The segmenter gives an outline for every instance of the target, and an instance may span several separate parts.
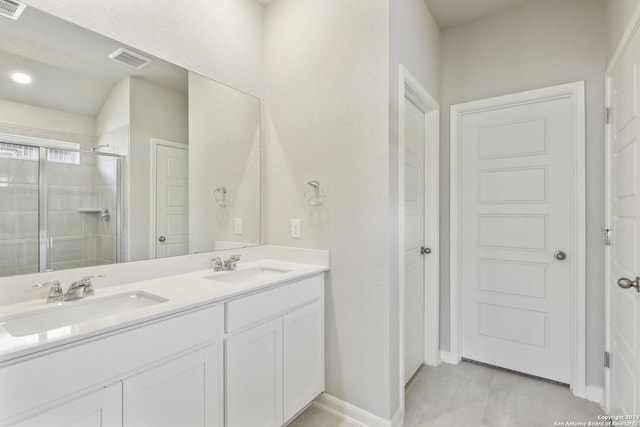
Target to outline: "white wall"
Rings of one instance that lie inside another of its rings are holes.
[[[65,133],[77,135],[92,136],[95,134],[96,121],[94,117],[25,104],[0,99],[0,132],[6,132],[13,128],[15,134],[30,136],[34,136],[55,139],[61,139]],[[50,133],[42,136],[42,132],[49,132]],[[37,129],[40,132],[33,132]]]
[[[326,287],[326,389],[328,393],[388,420],[395,408],[391,401],[391,389],[398,387],[390,381],[391,352],[399,351],[390,344],[391,326],[389,274],[389,233],[388,60],[389,37],[388,2],[365,0],[277,0],[266,8],[264,52],[265,91],[268,155],[268,224],[267,239],[270,244],[331,250],[331,268]],[[302,195],[305,183],[316,178],[327,192],[328,200],[323,206],[309,207]],[[293,217],[301,219],[301,239],[290,238],[290,221]]]
[[[610,61],[615,51],[623,33],[627,25],[635,10],[640,3],[640,0],[605,0],[606,7],[607,29],[607,62]]]
[[[262,93],[262,18],[263,8],[253,0],[192,0],[181,2],[166,0],[143,1],[117,0],[97,0],[89,2],[82,0],[25,0],[27,4],[137,48],[173,63],[257,96]]]
[[[260,105],[258,99],[193,73],[189,73],[189,222],[189,253],[211,251],[220,247],[220,242],[242,245],[260,243]],[[229,205],[223,208],[216,203],[213,190],[221,187],[226,187]],[[243,231],[240,235],[235,234],[235,218],[241,219]]]
[[[150,257],[150,234],[149,219],[152,212],[149,195],[151,191],[151,177],[150,173],[151,157],[151,137],[186,144],[188,141],[187,94],[153,84],[131,76],[130,81],[131,96],[130,100],[131,104],[130,109],[131,114],[129,164],[129,225],[130,235],[128,260],[142,260]]]
[[[445,351],[449,346],[448,254],[449,216],[449,106],[458,103],[526,90],[582,80],[586,80],[587,118],[587,230],[587,385],[603,386],[604,316],[604,253],[601,235],[598,231],[604,220],[603,154],[604,150],[603,115],[604,95],[603,79],[605,64],[605,17],[604,2],[597,0],[538,0],[513,7],[471,24],[446,30],[442,33],[441,142],[441,280],[442,284],[441,315],[441,340]]]
[[[390,319],[395,322],[390,330],[398,331],[400,319],[399,315],[398,280],[399,271],[398,258],[399,239],[398,232],[398,215],[399,197],[398,193],[399,177],[398,160],[399,150],[398,143],[399,131],[398,126],[399,120],[398,113],[400,92],[399,73],[399,65],[403,65],[437,101],[439,97],[440,83],[439,68],[440,32],[428,8],[423,0],[405,0],[401,1],[390,1],[389,103],[389,195],[390,239],[389,243],[390,259]],[[391,336],[391,348],[399,348],[399,332],[393,332]],[[400,387],[392,388],[392,402],[398,400]],[[400,378],[391,376],[391,385],[404,379],[403,373]],[[392,352],[392,366],[398,366],[399,360],[393,360]]]
[[[110,93],[106,99],[96,117],[96,135],[99,136],[121,127],[129,125],[131,120],[130,113],[130,77],[127,76],[114,85]],[[128,154],[128,150],[126,152],[120,154]]]

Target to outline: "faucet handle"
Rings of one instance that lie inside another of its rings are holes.
[[[31,288],[41,288],[51,286],[47,299],[48,303],[60,301],[64,300],[64,294],[60,282],[56,280],[52,281],[39,284],[34,284]]]
[[[236,267],[236,262],[240,260],[241,256],[242,255],[230,255],[229,259],[224,263],[224,269],[227,270],[236,270],[237,266]]]
[[[53,281],[37,284],[32,285],[32,288],[43,288],[49,286],[56,287],[60,287],[60,283],[57,279]]]
[[[96,278],[102,278],[107,276],[103,274],[96,274],[98,275],[93,275],[85,276],[79,281],[84,283],[89,282],[93,279]]]
[[[221,257],[215,257],[210,259],[210,260],[213,264],[213,267],[214,271],[219,271],[223,269],[223,266]]]
[[[97,275],[84,276],[79,282],[84,285],[84,296],[90,296],[95,294],[95,290],[93,288],[93,283],[90,281],[95,278],[102,278],[106,276],[103,274],[99,274]]]

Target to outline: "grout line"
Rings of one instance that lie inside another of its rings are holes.
[[[500,371],[520,376],[538,380],[549,383],[565,387],[570,388],[569,384],[537,376],[497,366],[469,359],[463,358],[462,357],[462,361],[473,364],[490,368]]]

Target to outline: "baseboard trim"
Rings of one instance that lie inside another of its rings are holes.
[[[585,388],[585,398],[590,401],[597,403],[602,406],[603,402],[604,391],[602,387],[597,386],[587,385]]]
[[[402,427],[403,423],[403,413],[401,408],[398,408],[391,420],[387,420],[351,404],[326,393],[323,393],[314,400],[313,405],[317,408],[356,425],[364,427]]]
[[[453,357],[451,353],[447,351],[440,351],[440,358],[442,362],[450,364],[459,364],[460,361]]]

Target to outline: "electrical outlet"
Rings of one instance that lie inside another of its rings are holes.
[[[236,235],[240,235],[243,233],[243,229],[242,218],[235,218],[235,233]]]
[[[300,238],[301,236],[301,226],[300,219],[292,219],[291,222],[291,237],[294,238]]]

